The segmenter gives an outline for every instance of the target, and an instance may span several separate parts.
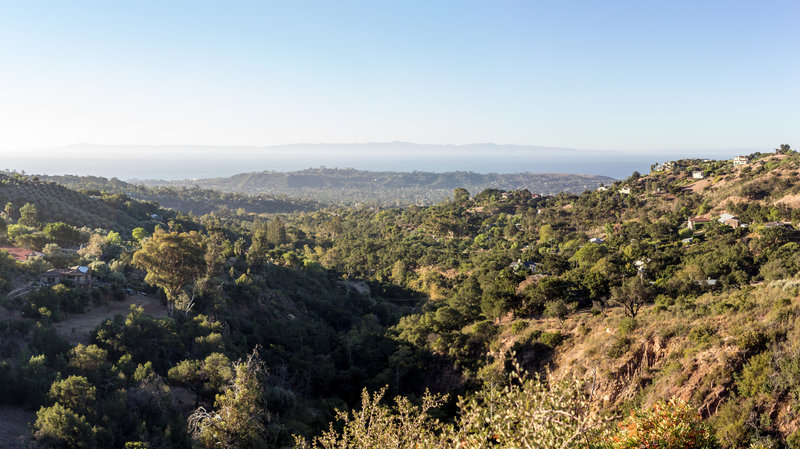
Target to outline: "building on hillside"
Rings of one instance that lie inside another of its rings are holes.
[[[773,222],[768,222],[764,224],[764,227],[767,228],[786,227],[790,227],[792,226],[791,222],[781,221],[777,221]]]
[[[724,213],[716,220],[720,223],[730,226],[734,228],[743,227],[747,227],[747,224],[743,223],[735,216],[728,213]]]
[[[655,164],[653,168],[653,171],[657,172],[666,171],[672,171],[674,170],[676,166],[676,162],[674,161],[665,161],[664,163],[659,165]]]
[[[600,191],[607,191],[608,189],[609,188],[603,185],[601,185],[595,190]]]
[[[43,285],[54,285],[59,283],[64,280],[68,280],[80,286],[91,286],[92,281],[88,267],[82,266],[72,266],[74,267],[52,269],[41,275],[40,280]]]
[[[693,179],[704,179],[704,175],[702,171],[693,171],[692,176]]]
[[[652,259],[650,258],[642,258],[644,259],[639,259],[634,262],[634,264],[637,268],[637,272],[640,277],[642,276],[648,263],[652,261]]]
[[[595,244],[601,244],[605,241],[601,238],[598,238],[597,237],[589,239],[589,242]]]
[[[739,155],[741,156],[736,156],[733,160],[734,167],[739,166],[746,165],[749,163],[749,159],[747,156],[743,156]]]
[[[692,217],[687,220],[687,228],[693,230],[693,231],[697,230],[701,226],[711,222],[710,218],[698,216],[699,217]]]
[[[43,253],[25,248],[20,247],[4,246],[0,246],[0,250],[3,250],[7,252],[16,260],[20,262],[25,262],[28,258],[36,256],[43,257],[44,255]]]
[[[511,263],[509,267],[515,270],[519,270],[526,269],[532,273],[536,273],[538,271],[538,267],[536,263],[531,261],[522,262],[519,258],[517,261]]]
[[[625,186],[619,190],[619,193],[625,195],[631,194],[631,188],[627,186]]]

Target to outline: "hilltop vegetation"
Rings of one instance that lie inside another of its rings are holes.
[[[81,230],[85,245],[68,263],[87,265],[99,283],[89,293],[67,282],[3,300],[0,399],[36,411],[35,440],[44,446],[85,447],[363,447],[521,446],[623,448],[658,443],[659,447],[800,448],[800,301],[800,242],[797,174],[800,170],[800,155],[784,145],[775,153],[750,155],[748,162],[736,167],[732,161],[681,160],[582,194],[535,195],[526,190],[485,189],[475,194],[457,187],[449,199],[429,207],[331,207],[264,217],[215,211],[199,217],[181,216],[125,230]],[[173,310],[169,316],[151,317],[135,306],[127,316],[111,317],[92,332],[90,344],[73,347],[59,336],[52,323],[101,303],[126,297],[126,288],[156,295]],[[30,207],[22,214],[5,216],[7,240],[21,226],[51,238],[45,261],[20,263],[7,258],[1,264],[6,293],[30,281],[58,260],[55,250],[75,247],[48,217],[31,221]],[[119,210],[134,210],[150,203],[112,201],[104,197],[96,200]],[[399,397],[391,410],[382,398]]]
[[[247,195],[200,188],[195,185],[179,187],[151,187],[125,182],[115,178],[110,179],[92,176],[60,175],[62,176],[40,176],[40,178],[55,182],[87,194],[98,196],[104,194],[124,194],[141,201],[157,203],[163,207],[189,214],[203,215],[213,212],[239,214],[263,214],[284,213],[315,209],[321,206],[315,201],[289,198],[284,195]]]
[[[287,195],[297,198],[305,198],[337,204],[352,205],[356,203],[387,205],[430,204],[441,201],[450,196],[454,188],[465,188],[471,191],[481,191],[488,188],[511,190],[527,189],[538,194],[555,194],[563,191],[575,193],[594,188],[601,184],[613,182],[612,178],[594,175],[519,173],[513,174],[482,174],[471,172],[451,172],[443,173],[421,172],[379,172],[350,169],[337,169],[319,168],[284,173],[269,171],[238,174],[227,178],[217,178],[177,181],[164,181],[146,180],[141,182],[154,186],[198,186],[223,192],[245,193],[251,195]]]
[[[57,183],[44,181],[37,177],[29,177],[16,174],[0,174],[0,201],[4,205],[11,202],[11,215],[17,213],[16,209],[27,203],[35,204],[41,221],[60,221],[78,227],[88,226],[118,231],[129,230],[138,225],[142,220],[148,221],[152,213],[161,214],[161,208],[156,203],[136,202],[123,195],[103,197],[99,195],[92,196],[73,191]]]

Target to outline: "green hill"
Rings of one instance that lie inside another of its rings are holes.
[[[131,229],[141,222],[149,222],[151,213],[160,213],[158,206],[154,204],[135,203],[123,198],[105,201],[100,196],[92,196],[75,191],[53,182],[44,181],[36,177],[29,177],[17,175],[0,174],[0,201],[3,205],[10,201],[17,209],[26,203],[31,203],[37,206],[40,220],[46,222],[62,221],[73,226],[110,229],[118,231]]]
[[[75,256],[102,284],[89,293],[66,284],[4,299],[3,345],[0,363],[0,399],[37,411],[37,441],[56,446],[78,431],[77,440],[108,448],[137,442],[183,448],[219,439],[210,423],[223,423],[240,446],[266,440],[276,447],[294,447],[293,434],[313,438],[335,421],[334,409],[357,410],[361,402],[370,413],[350,415],[349,434],[327,434],[336,441],[406,441],[413,428],[417,447],[438,447],[459,441],[503,447],[584,447],[621,448],[640,431],[687,432],[687,444],[660,447],[795,448],[800,437],[800,338],[800,205],[796,201],[800,155],[785,147],[776,153],[750,155],[747,161],[678,160],[592,191],[541,196],[526,190],[453,190],[452,198],[431,206],[323,208],[259,218],[243,215],[182,217],[167,224],[171,229],[141,229],[129,239],[100,232]],[[58,322],[126,291],[156,294],[174,313],[151,318],[135,307],[125,316],[109,317],[91,334],[89,346],[72,346],[60,338]],[[36,279],[35,266],[7,260],[0,263],[6,286]],[[381,406],[380,395],[405,397],[394,410]],[[104,195],[103,204],[120,208],[125,195]],[[75,389],[94,399],[75,400]]]
[[[612,178],[594,175],[518,173],[512,174],[483,174],[471,172],[453,172],[439,173],[415,171],[411,172],[381,172],[346,169],[317,168],[283,173],[269,171],[238,174],[230,177],[176,181],[140,181],[149,185],[160,186],[198,186],[219,191],[244,193],[252,195],[277,194],[342,204],[373,203],[388,205],[432,204],[450,197],[454,188],[465,188],[471,191],[479,191],[489,188],[512,190],[526,189],[539,194],[554,194],[564,191],[575,193],[593,189],[602,184],[613,182]]]

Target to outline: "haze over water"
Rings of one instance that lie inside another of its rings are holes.
[[[481,173],[515,173],[519,172],[596,174],[620,178],[627,177],[634,171],[647,172],[652,163],[680,157],[727,158],[737,154],[737,150],[702,151],[677,153],[666,151],[660,152],[636,153],[490,144],[460,145],[428,145],[394,142],[362,144],[304,144],[263,147],[181,146],[113,146],[78,144],[60,148],[41,149],[18,152],[2,159],[0,168],[36,174],[61,174],[92,175],[125,179],[182,179],[230,176],[239,173],[259,171],[292,171],[315,167],[342,168],[381,171],[471,171]]]

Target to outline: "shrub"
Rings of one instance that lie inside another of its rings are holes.
[[[744,447],[757,433],[758,428],[757,423],[757,414],[755,408],[755,403],[753,399],[744,399],[734,398],[722,403],[716,415],[711,419],[718,439],[725,447],[735,448]]]
[[[618,326],[618,335],[621,337],[626,337],[630,335],[637,327],[637,322],[634,318],[628,317],[624,317],[620,322]]]
[[[761,394],[765,394],[771,391],[770,375],[772,371],[771,363],[772,359],[772,355],[768,350],[750,358],[748,362],[743,368],[741,372],[735,375],[736,382],[739,395],[743,397],[755,397]]]
[[[656,448],[661,449],[705,449],[720,448],[716,438],[710,433],[709,428],[702,420],[698,412],[683,401],[672,400],[658,402],[652,408],[635,411],[625,420],[620,424],[618,433],[611,438],[607,447],[613,449]]]
[[[58,403],[51,407],[41,407],[37,413],[37,417],[34,426],[36,430],[34,436],[41,444],[47,447],[94,447],[95,431],[85,417],[77,414]]]
[[[421,407],[413,406],[408,399],[401,397],[396,399],[397,406],[390,408],[380,403],[385,389],[373,395],[363,392],[361,410],[349,413],[339,412],[338,417],[343,423],[342,431],[337,431],[333,426],[310,443],[296,436],[297,449],[320,448],[330,449],[371,448],[421,448],[459,447],[463,448],[496,447],[534,447],[544,449],[584,448],[592,444],[602,426],[602,420],[591,416],[589,411],[591,400],[581,381],[548,382],[537,376],[526,379],[518,366],[503,389],[489,386],[479,391],[469,400],[461,399],[458,404],[460,412],[456,424],[445,424],[432,417],[430,411],[443,403],[443,397],[425,394]]]
[[[526,321],[515,321],[511,326],[511,333],[515,335],[519,334],[527,328],[528,324]]]
[[[607,352],[608,357],[617,358],[621,356],[627,352],[631,344],[631,340],[626,337],[618,338],[611,346]]]
[[[696,343],[705,343],[709,342],[712,337],[717,333],[712,327],[705,325],[703,326],[698,326],[691,329],[687,337],[692,341]]]
[[[562,342],[564,337],[561,333],[557,332],[543,332],[539,338],[539,341],[543,344],[551,348],[555,348],[557,346]]]

